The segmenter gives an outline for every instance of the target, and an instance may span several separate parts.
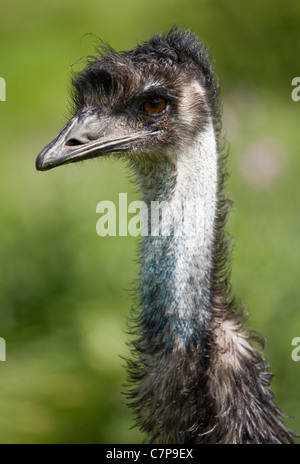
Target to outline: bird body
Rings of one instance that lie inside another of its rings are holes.
[[[283,423],[283,416],[275,404],[270,389],[270,376],[261,351],[251,343],[259,337],[242,329],[243,318],[230,294],[230,265],[227,236],[224,229],[229,201],[224,196],[225,164],[226,157],[221,148],[221,120],[217,85],[205,46],[190,32],[174,28],[166,35],[158,35],[129,52],[117,53],[110,49],[89,64],[74,80],[75,114],[56,138],[42,151],[37,160],[37,169],[44,170],[67,163],[110,154],[117,155],[128,162],[134,173],[149,212],[154,201],[160,206],[155,216],[160,218],[153,231],[153,217],[149,216],[148,231],[142,239],[140,277],[137,292],[139,305],[134,317],[134,337],[131,343],[133,358],[127,362],[132,385],[128,394],[130,404],[134,409],[138,425],[154,443],[293,443],[293,435]]]

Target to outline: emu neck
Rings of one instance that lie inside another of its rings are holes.
[[[175,150],[166,154],[166,159],[138,170],[144,198],[150,208],[151,201],[166,202],[174,214],[174,227],[171,235],[145,236],[143,241],[140,286],[141,311],[137,319],[139,338],[132,343],[137,359],[129,363],[131,378],[137,387],[130,393],[141,430],[148,434],[152,443],[176,444],[209,443],[282,443],[293,442],[293,434],[283,425],[281,413],[274,403],[270,388],[270,375],[261,353],[250,344],[258,337],[242,330],[242,321],[235,309],[233,300],[228,299],[226,283],[217,280],[216,259],[220,257],[220,249],[213,254],[223,237],[219,230],[223,220],[222,200],[219,183],[217,153],[212,125],[183,151]]]
[[[140,169],[140,179],[144,200],[151,211],[151,202],[155,201],[161,208],[160,227],[149,227],[149,235],[144,238],[142,246],[142,260],[140,286],[140,294],[142,305],[142,323],[144,330],[144,336],[160,350],[174,350],[183,348],[188,352],[199,345],[204,364],[206,336],[210,323],[210,291],[209,284],[212,253],[212,246],[217,199],[217,153],[214,133],[212,123],[204,133],[200,134],[194,142],[183,149],[170,150],[163,161],[151,165],[151,172]],[[153,213],[151,217],[153,223],[154,215]]]

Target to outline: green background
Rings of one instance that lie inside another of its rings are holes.
[[[68,96],[71,70],[82,69],[82,57],[93,53],[97,35],[118,50],[126,50],[147,39],[154,33],[167,31],[174,25],[192,29],[209,46],[221,84],[224,109],[224,132],[231,145],[229,165],[231,176],[227,187],[235,204],[227,227],[236,243],[233,258],[232,284],[237,299],[242,301],[249,314],[247,326],[260,332],[266,339],[265,355],[275,375],[272,386],[279,406],[290,417],[286,423],[300,433],[300,364],[291,360],[292,339],[300,336],[299,235],[300,225],[299,202],[300,159],[298,150],[300,104],[291,100],[292,78],[300,75],[299,59],[300,41],[300,2],[267,1],[159,0],[38,1],[2,0],[0,30],[0,76],[6,79],[6,102],[0,102],[0,336],[6,339],[8,361],[0,363],[0,443],[141,443],[145,438],[132,426],[133,421],[122,394],[127,375],[121,357],[128,355],[126,321],[132,304],[130,288],[138,273],[136,261],[139,240],[131,237],[99,237],[96,233],[96,204],[104,199],[117,202],[119,192],[128,192],[129,201],[138,198],[126,167],[116,160],[96,160],[43,173],[35,171],[35,159],[40,150],[54,137],[69,117],[70,100]]]

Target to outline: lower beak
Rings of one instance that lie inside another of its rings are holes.
[[[48,170],[60,165],[97,157],[112,153],[118,153],[132,150],[138,141],[159,135],[161,131],[139,132],[125,132],[125,128],[117,129],[116,121],[111,118],[100,116],[96,110],[91,109],[84,111],[80,111],[67,123],[54,140],[45,147],[38,156],[36,160],[36,169],[41,171]]]

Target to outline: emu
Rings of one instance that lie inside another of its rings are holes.
[[[171,234],[146,234],[142,239],[140,276],[137,291],[139,307],[134,314],[134,338],[131,344],[133,356],[128,365],[132,386],[128,394],[130,406],[134,409],[136,422],[152,443],[179,444],[214,443],[294,443],[294,434],[284,424],[283,415],[275,404],[270,387],[271,375],[262,353],[256,342],[261,341],[259,336],[243,328],[244,317],[231,293],[229,282],[230,272],[229,241],[224,229],[229,203],[224,191],[226,173],[221,128],[221,111],[219,101],[219,89],[205,45],[191,31],[173,28],[169,33],[155,36],[131,51],[118,53],[106,45],[73,79],[74,115],[53,141],[42,150],[36,161],[36,168],[42,171],[66,164],[106,155],[114,155],[128,162],[141,189],[143,201],[150,207],[151,201],[165,202],[173,213],[169,217]],[[197,206],[197,228],[192,209],[184,207],[187,201]]]

